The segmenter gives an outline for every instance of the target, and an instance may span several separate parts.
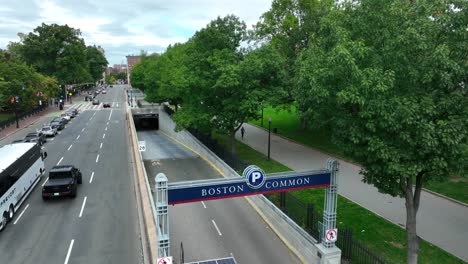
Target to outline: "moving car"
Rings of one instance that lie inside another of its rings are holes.
[[[98,99],[94,99],[92,103],[94,105],[99,105],[100,103]]]
[[[40,146],[42,146],[46,141],[45,135],[40,132],[35,132],[27,134],[25,138],[24,137],[24,142],[32,142],[36,143]]]
[[[75,198],[77,194],[77,188],[78,184],[82,184],[82,174],[79,169],[72,165],[63,165],[59,166],[54,166],[49,172],[49,176],[48,180],[45,184],[42,189],[42,195],[43,201],[53,197],[68,196],[72,198]]]
[[[50,124],[51,127],[59,131],[64,129],[65,127],[65,123],[64,123],[60,121],[52,121]]]
[[[45,136],[49,136],[54,137],[56,136],[58,132],[57,133],[57,128],[53,128],[52,126],[46,126],[42,127],[41,131]]]
[[[110,108],[111,106],[111,104],[107,102],[105,103],[103,103],[103,108]]]

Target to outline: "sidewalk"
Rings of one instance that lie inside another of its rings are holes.
[[[465,261],[468,261],[468,253],[467,249],[468,241],[468,207],[462,205],[424,191],[421,194],[421,202],[417,219],[417,230],[420,237],[434,244]],[[361,181],[362,177],[359,173],[361,168],[354,164],[338,159],[340,166],[338,182],[339,188],[339,194],[390,221],[404,228],[406,220],[406,212],[404,199],[380,193],[376,188]],[[296,171],[321,169],[325,167],[326,161],[330,156],[321,152],[285,139],[272,133],[270,157]],[[235,135],[238,140],[260,152],[266,154],[268,142],[268,132],[261,128],[244,123],[245,132],[244,139],[241,139],[240,131]]]
[[[64,106],[63,110],[60,110],[60,108],[55,106],[49,106],[44,110],[36,114],[22,120],[19,120],[19,128],[16,128],[16,123],[15,123],[4,129],[0,130],[0,141],[15,133],[31,126],[35,124],[39,121],[44,117],[48,116],[53,113],[57,113],[62,112],[74,105],[67,102]],[[75,104],[82,101],[84,97],[79,95],[73,98],[72,97],[72,102],[75,102]]]

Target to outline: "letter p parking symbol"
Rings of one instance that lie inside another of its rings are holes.
[[[254,165],[250,165],[244,170],[243,175],[246,179],[246,182],[249,187],[253,189],[257,189],[261,188],[264,184],[266,180],[265,173],[258,167]]]

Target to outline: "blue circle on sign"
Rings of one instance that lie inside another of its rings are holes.
[[[249,187],[253,189],[257,189],[261,188],[264,184],[266,180],[265,173],[259,167],[252,165],[245,169],[243,174],[247,181],[246,182]]]

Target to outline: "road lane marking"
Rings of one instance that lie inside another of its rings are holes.
[[[43,184],[42,183],[42,187],[46,184],[49,178],[47,177]]]
[[[221,235],[222,237],[222,234],[219,229],[214,220],[213,218],[212,222],[216,229],[220,237]]]
[[[96,164],[97,163],[99,159],[99,155],[98,153],[96,160]]]
[[[110,120],[112,115],[113,110],[111,110],[108,120]]]
[[[103,143],[101,141],[100,145],[100,149],[102,149]]]
[[[117,102],[116,107],[119,107],[118,103]]]
[[[107,122],[107,125],[109,125],[109,122]]]
[[[68,152],[72,147],[72,143],[67,150]]]
[[[63,157],[60,157],[62,158],[58,161],[57,166],[60,164],[63,159]]]
[[[80,211],[79,218],[81,218],[84,210],[85,205],[87,200],[87,196],[85,196],[83,202],[82,206]]]
[[[79,134],[76,139],[77,141],[80,137],[80,136]]]
[[[102,138],[104,139],[106,134],[104,133]]]
[[[52,141],[56,138],[52,138],[51,141]]]
[[[72,239],[68,250],[64,264],[68,264],[69,258],[73,247],[74,241],[74,239]]]
[[[94,170],[91,175],[91,177],[89,183],[92,183],[94,175]]]
[[[107,131],[107,127],[106,126],[105,131]]]
[[[202,200],[201,202],[202,204],[205,209],[207,208],[204,202]]]
[[[84,127],[81,131],[83,132],[85,129]]]
[[[16,220],[13,224],[16,225],[16,224],[22,216],[26,210],[29,206],[29,204],[27,204],[20,214]]]

